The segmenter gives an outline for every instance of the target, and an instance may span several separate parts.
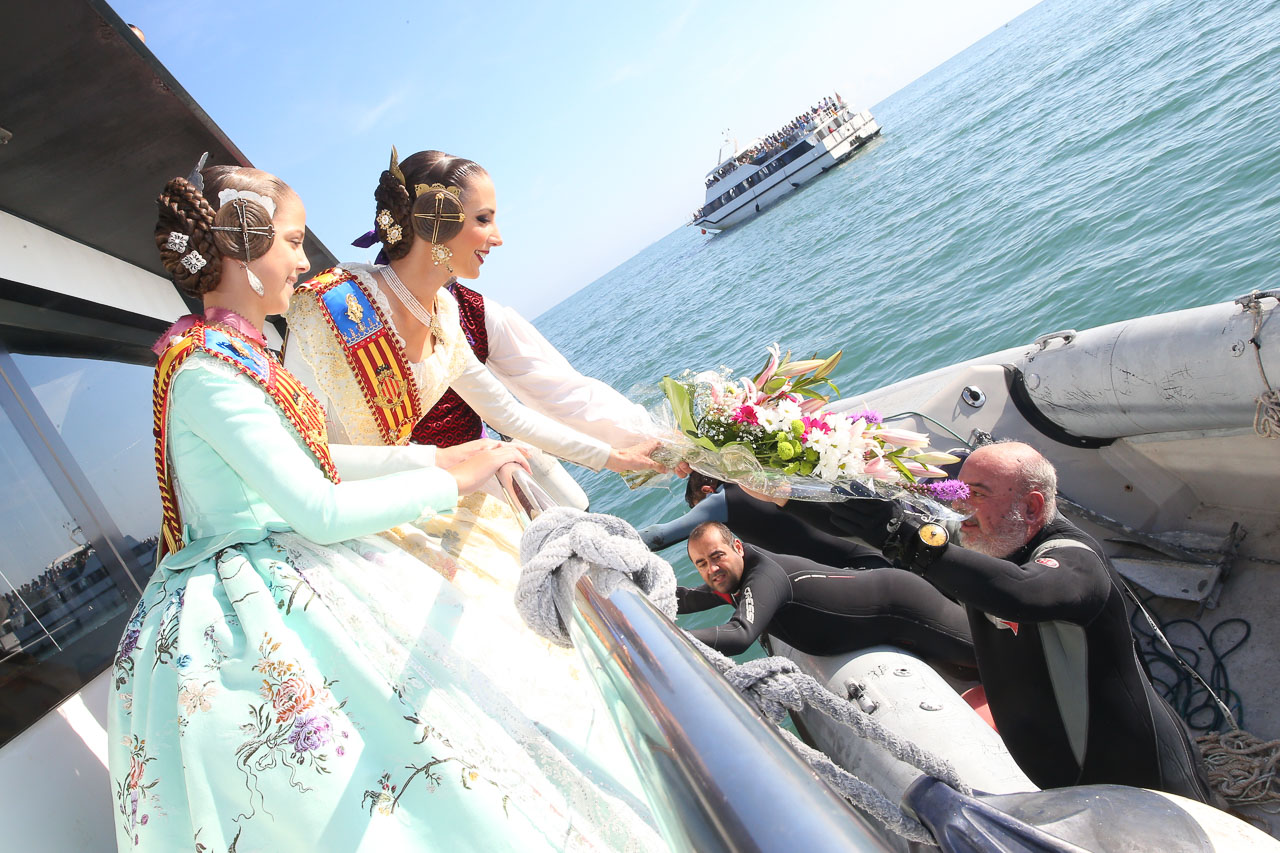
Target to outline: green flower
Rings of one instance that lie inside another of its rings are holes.
[[[785,474],[792,475],[802,470],[802,462],[794,462],[782,468]]]
[[[803,435],[805,427],[804,422],[799,419],[794,419],[790,425],[791,431],[794,437],[799,438]]]

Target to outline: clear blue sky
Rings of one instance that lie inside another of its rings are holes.
[[[1033,0],[855,2],[832,0],[714,3],[680,2],[451,3],[405,0],[287,2],[283,0],[110,0],[120,16],[144,30],[149,47],[253,162],[290,182],[308,205],[308,225],[343,260],[369,260],[373,253],[346,245],[372,225],[372,190],[395,143],[402,155],[433,147],[478,161],[495,179],[504,246],[493,252],[478,285],[483,292],[534,317],[681,225],[703,200],[703,176],[712,167],[726,127],[741,141],[770,132],[833,89],[857,107],[870,107],[1034,5]]]

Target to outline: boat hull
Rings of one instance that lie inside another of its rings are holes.
[[[722,231],[739,225],[781,200],[785,196],[849,158],[881,134],[881,128],[872,118],[860,125],[850,122],[842,125],[829,134],[820,129],[806,138],[815,146],[810,155],[789,164],[743,192],[715,211],[695,218],[690,224],[704,229]]]

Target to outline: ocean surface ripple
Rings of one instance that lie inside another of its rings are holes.
[[[658,402],[656,384],[664,374],[725,365],[753,373],[763,361],[763,347],[775,341],[804,355],[846,351],[835,379],[845,397],[967,358],[1029,342],[1039,334],[1228,300],[1255,289],[1280,287],[1280,97],[1280,0],[1228,3],[1047,0],[872,108],[884,134],[851,159],[730,233],[708,236],[682,226],[538,318],[538,326],[577,367],[650,404]],[[620,515],[638,526],[675,517],[685,508],[679,495],[658,489],[627,490],[616,475],[574,470],[597,510]],[[684,583],[697,580],[681,545],[665,551]],[[725,613],[712,613],[691,624],[712,624]]]

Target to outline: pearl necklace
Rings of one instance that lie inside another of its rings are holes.
[[[398,299],[423,326],[431,331],[437,338],[441,337],[443,330],[437,315],[428,311],[408,289],[390,266],[386,265],[379,268],[385,280]]]

